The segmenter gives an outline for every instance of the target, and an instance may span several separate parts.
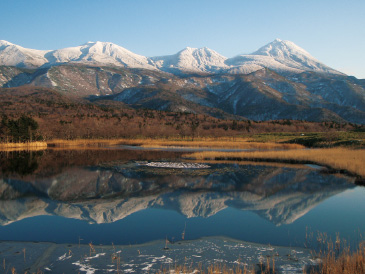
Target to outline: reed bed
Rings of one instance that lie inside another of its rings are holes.
[[[83,139],[69,140],[55,139],[47,142],[48,146],[51,147],[96,147],[111,146],[118,145],[122,143],[124,139]]]
[[[20,149],[22,150],[24,149],[28,150],[39,149],[46,149],[47,147],[47,143],[45,142],[38,141],[36,142],[25,142],[11,143],[13,142],[5,143],[0,143],[0,150],[5,151]]]
[[[343,148],[329,148],[327,149],[302,149],[298,150],[272,151],[233,152],[221,152],[211,151],[197,152],[183,155],[183,157],[193,158],[199,160],[256,160],[272,162],[281,162],[279,161],[295,163],[311,163],[326,166],[336,170],[342,170],[359,176],[365,179],[365,150],[361,149],[356,150]]]

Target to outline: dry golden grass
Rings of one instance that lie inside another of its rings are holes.
[[[47,143],[45,142],[26,142],[22,143],[0,143],[0,150],[3,151],[22,150],[26,149],[27,150],[33,150],[46,149],[47,147]]]
[[[319,273],[326,274],[340,274],[344,273],[359,274],[365,274],[365,243],[361,243],[358,248],[355,252],[351,253],[348,249],[343,251],[339,256],[334,249],[324,254],[326,255],[321,256],[322,260]]]
[[[49,146],[59,147],[82,146],[90,147],[95,146],[103,146],[126,145],[134,145],[148,148],[155,147],[153,148],[180,147],[216,148],[237,149],[260,149],[264,150],[269,149],[296,149],[305,148],[301,145],[297,144],[282,144],[271,142],[261,143],[263,142],[249,142],[248,139],[240,138],[224,138],[203,138],[191,140],[182,139],[178,140],[174,139],[116,139],[105,140],[91,139],[67,140],[52,140],[48,142]]]
[[[48,146],[53,147],[94,147],[109,146],[118,145],[122,143],[124,139],[83,139],[69,140],[55,139],[53,140],[47,141]]]
[[[216,152],[212,151],[198,152],[184,155],[184,157],[194,158],[199,160],[210,159],[217,159],[221,160],[226,159],[256,160],[256,159],[275,162],[285,161],[314,163],[327,166],[337,170],[344,170],[360,176],[364,178],[365,176],[365,150],[361,149],[356,150],[343,148],[331,148],[327,149],[307,149],[297,150],[275,151],[264,151],[242,152]]]

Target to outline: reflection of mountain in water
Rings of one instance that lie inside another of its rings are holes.
[[[252,165],[212,165],[210,169],[193,170],[189,169],[185,170],[168,169],[143,166],[131,162],[121,164],[115,163],[109,166],[100,166],[92,168],[70,168],[56,175],[41,178],[35,175],[31,175],[22,178],[16,177],[4,179],[0,179],[0,224],[5,225],[29,217],[41,215],[57,215],[99,223],[114,222],[143,209],[154,208],[173,209],[188,217],[208,217],[227,207],[232,207],[242,210],[250,210],[278,225],[292,223],[327,198],[353,187],[351,178],[322,174],[316,170]]]

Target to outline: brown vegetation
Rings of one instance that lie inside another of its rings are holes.
[[[39,132],[46,140],[55,139],[64,139],[68,140],[81,139],[110,139],[143,137],[148,138],[168,138],[194,139],[200,137],[222,137],[226,136],[237,137],[267,132],[295,132],[299,133],[306,132],[330,132],[354,130],[359,128],[359,126],[347,123],[340,124],[333,122],[313,122],[282,120],[261,122],[257,121],[219,119],[208,115],[200,114],[139,109],[132,109],[120,102],[114,102],[110,103],[101,101],[95,103],[82,99],[77,99],[64,96],[50,89],[44,88],[23,86],[18,88],[0,89],[0,115],[6,115],[12,120],[24,115],[31,117],[39,124]]]
[[[278,162],[283,161],[297,163],[312,163],[327,166],[336,170],[344,170],[362,177],[365,178],[365,152],[362,148],[357,150],[342,148],[331,148],[329,149],[307,149],[297,150],[275,151],[264,151],[242,152],[215,152],[213,151],[197,152],[191,154],[183,155],[186,157],[198,159],[211,159],[222,160],[226,159],[231,160],[256,160]]]

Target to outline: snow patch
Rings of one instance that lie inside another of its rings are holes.
[[[78,261],[71,264],[78,266],[80,271],[83,271],[87,273],[85,274],[93,274],[99,269],[96,269],[86,264],[83,264],[79,261]]]
[[[71,258],[72,256],[73,255],[67,256],[67,253],[63,254],[65,255],[60,256],[57,260],[58,261],[63,261]]]

